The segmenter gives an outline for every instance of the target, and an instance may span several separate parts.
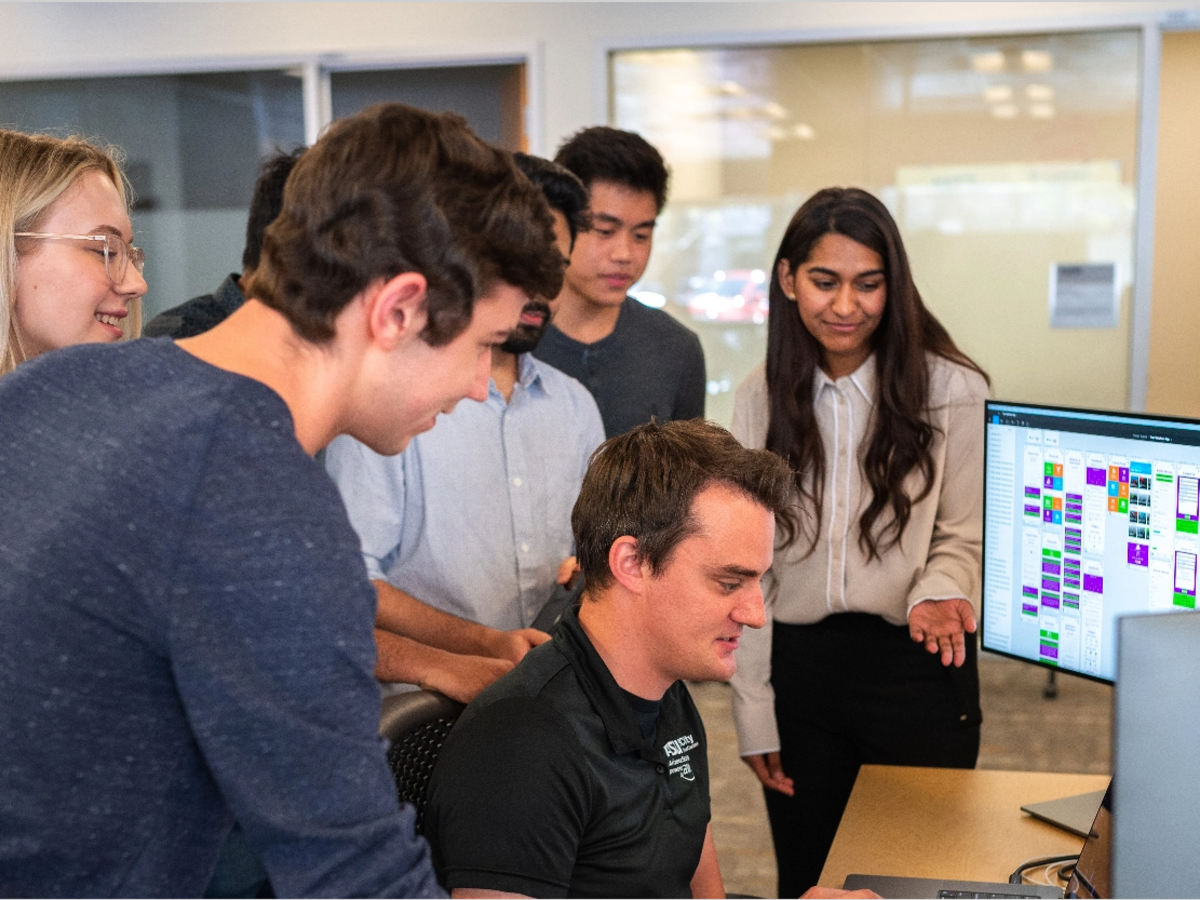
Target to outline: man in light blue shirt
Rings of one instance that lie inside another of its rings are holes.
[[[413,637],[413,618],[428,618],[447,639],[426,642],[460,655],[437,663],[461,667],[480,654],[463,638],[480,625],[523,637],[532,645],[545,636],[528,630],[556,587],[560,567],[573,552],[570,516],[591,453],[604,439],[603,425],[593,396],[578,382],[530,355],[551,319],[550,303],[541,298],[528,301],[511,339],[493,351],[489,397],[482,403],[464,403],[440,417],[435,428],[415,438],[403,454],[384,458],[350,438],[333,441],[326,453],[326,467],[338,486],[360,540],[369,575],[378,590],[379,676],[385,680],[439,686],[414,668],[412,659],[389,651],[388,631]],[[518,154],[518,164],[544,191],[551,206],[561,252],[568,256],[577,229],[586,223],[587,193],[574,175],[548,161]],[[466,700],[510,666],[508,659],[478,660],[474,682],[459,680],[460,699]]]

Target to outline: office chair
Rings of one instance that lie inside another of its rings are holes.
[[[392,771],[400,801],[412,804],[416,812],[416,834],[422,834],[427,790],[435,760],[450,730],[465,707],[437,692],[422,690],[388,696],[383,700],[380,734],[391,743],[386,757]]]

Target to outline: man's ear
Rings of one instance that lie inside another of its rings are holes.
[[[425,303],[427,292],[427,281],[420,272],[404,272],[380,283],[374,291],[369,287],[366,297],[368,320],[371,337],[388,351],[409,338],[418,336],[425,326],[427,319],[427,311]]]
[[[646,575],[640,555],[637,540],[630,536],[621,536],[610,547],[608,559],[610,570],[617,582],[633,593],[641,593]]]

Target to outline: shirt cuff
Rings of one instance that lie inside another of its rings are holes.
[[[978,618],[977,604],[972,602],[967,592],[962,590],[949,575],[939,572],[927,572],[917,583],[909,593],[907,603],[906,617],[918,603],[927,600],[967,599],[971,604]]]
[[[774,694],[769,685],[757,696],[751,699],[735,689],[733,701],[733,716],[738,738],[739,756],[746,756],[778,751],[781,745],[774,709]]]

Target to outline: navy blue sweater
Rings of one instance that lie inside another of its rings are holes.
[[[414,836],[410,809],[400,810],[377,732],[380,699],[373,673],[375,596],[335,486],[297,443],[289,411],[279,396],[258,382],[208,366],[164,339],[68,348],[23,365],[0,381],[0,848],[0,894],[29,896],[198,896],[206,886],[229,825],[236,816],[280,896],[423,896],[438,893],[425,842]]]

